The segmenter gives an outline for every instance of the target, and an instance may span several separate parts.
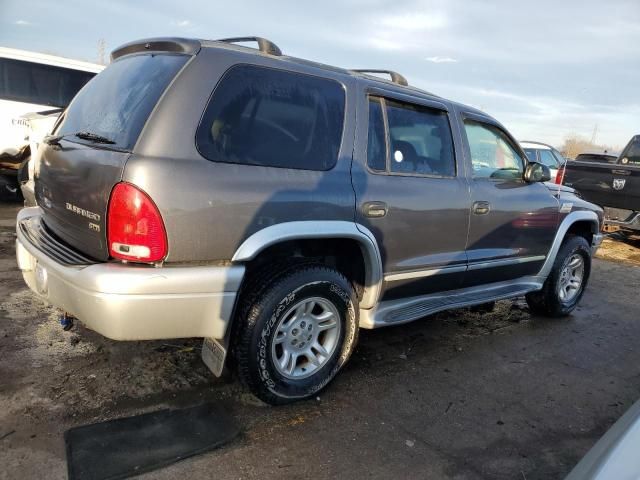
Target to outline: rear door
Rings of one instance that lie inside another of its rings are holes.
[[[44,210],[44,222],[51,231],[71,246],[98,260],[105,260],[109,257],[106,242],[106,215],[110,194],[115,184],[121,180],[124,166],[152,110],[171,81],[189,59],[189,55],[156,54],[141,54],[124,56],[114,61],[80,91],[67,110],[55,134],[58,140],[42,146],[38,152],[41,156],[35,176],[35,191],[38,204]]]
[[[458,288],[461,284],[466,266],[465,248],[469,218],[469,193],[464,171],[457,163],[448,105],[440,102],[413,98],[384,91],[373,90],[362,96],[358,111],[356,146],[352,171],[353,184],[356,194],[356,220],[374,233],[381,250],[385,280],[383,300],[392,299]]]
[[[558,221],[558,203],[543,183],[528,183],[523,180],[523,173],[526,163],[525,156],[510,135],[498,124],[490,118],[475,114],[463,112],[461,120],[466,139],[466,155],[472,168],[470,185],[471,195],[471,213],[467,252],[469,267],[464,284],[470,286],[508,280],[538,273],[550,248],[554,238]]]

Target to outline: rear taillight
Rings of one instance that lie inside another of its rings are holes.
[[[131,184],[125,183],[118,183],[112,190],[108,208],[107,225],[107,236],[109,252],[111,256],[118,259],[139,262],[155,262],[163,260],[167,253],[167,244],[166,233],[162,218],[156,206],[149,196]]]
[[[556,174],[555,183],[562,186],[563,182],[565,171],[565,166],[560,166]]]

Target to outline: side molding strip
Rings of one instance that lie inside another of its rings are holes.
[[[462,265],[460,266],[452,266],[413,271],[399,272],[387,274],[384,277],[384,281],[389,282],[419,278],[420,278],[443,274],[461,272],[467,269],[467,265]]]
[[[511,265],[515,265],[524,263],[540,261],[545,259],[545,255],[538,255],[540,256],[535,256],[512,258],[480,262],[476,263],[470,263],[467,270],[477,270],[486,268],[507,266]]]
[[[294,221],[273,225],[260,230],[253,234],[244,241],[236,251],[232,259],[233,262],[244,262],[252,260],[264,249],[283,241],[302,239],[344,238],[357,240],[362,252],[365,262],[365,287],[360,306],[362,308],[371,308],[376,305],[379,297],[382,283],[382,265],[381,256],[374,235],[364,226],[348,221]]]

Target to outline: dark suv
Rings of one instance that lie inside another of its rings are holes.
[[[259,37],[213,41],[162,38],[129,43],[112,52],[112,63],[79,93],[41,148],[35,188],[39,207],[22,209],[17,220],[17,257],[28,287],[92,329],[117,341],[204,336],[203,360],[219,375],[229,352],[242,379],[258,397],[274,405],[308,397],[326,386],[350,357],[360,330],[410,322],[441,310],[525,295],[533,312],[555,316],[568,315],[580,300],[590,274],[591,256],[601,241],[602,210],[574,195],[570,188],[547,186],[548,168],[527,160],[523,150],[502,125],[484,113],[412,87],[396,72],[344,70],[286,56],[272,43]],[[258,50],[236,44],[254,40]],[[388,73],[390,81],[375,76]]]

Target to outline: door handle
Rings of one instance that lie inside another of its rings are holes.
[[[490,203],[486,201],[475,201],[472,208],[474,214],[479,215],[484,215],[489,213],[490,209]]]
[[[371,202],[367,202],[362,205],[362,210],[364,215],[368,217],[374,217],[372,218],[380,217],[384,217],[387,213],[388,208],[386,203],[377,201],[373,201]]]

